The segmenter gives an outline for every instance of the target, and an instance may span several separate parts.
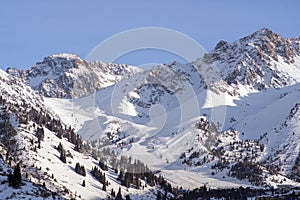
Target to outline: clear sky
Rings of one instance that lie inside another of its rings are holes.
[[[202,1],[198,0],[182,1],[175,0],[165,1],[153,0],[149,1],[133,0],[107,1],[55,0],[51,1],[29,0],[24,1],[8,0],[1,0],[0,5],[0,67],[4,69],[16,66],[23,68],[28,68],[36,62],[42,60],[45,56],[64,52],[77,54],[83,58],[98,44],[112,35],[132,28],[149,27],[162,27],[177,30],[191,37],[201,44],[208,51],[212,49],[219,40],[223,39],[230,42],[247,35],[263,27],[267,27],[286,37],[300,36],[300,0],[253,0],[249,1],[235,0],[212,0]],[[131,55],[118,61],[136,65],[151,62],[161,62],[166,63],[171,61],[173,56],[149,52],[148,56],[144,54]]]

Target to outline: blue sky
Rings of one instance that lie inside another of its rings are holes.
[[[286,37],[300,36],[300,16],[299,11],[300,1],[294,0],[279,1],[275,0],[262,0],[241,1],[237,0],[219,1],[180,1],[176,0],[168,1],[160,1],[156,0],[148,1],[133,0],[123,1],[79,1],[62,1],[58,0],[50,1],[28,1],[2,0],[0,4],[0,67],[4,69],[16,66],[23,68],[28,68],[36,62],[41,60],[48,55],[64,52],[77,54],[84,59],[91,50],[101,42],[111,36],[125,30],[143,27],[162,27],[176,30],[193,38],[207,50],[211,50],[219,40],[223,39],[230,42],[247,35],[263,27],[267,27]],[[176,58],[163,52],[137,52],[120,58],[117,62],[124,62],[137,65],[152,62],[158,62],[167,63]]]

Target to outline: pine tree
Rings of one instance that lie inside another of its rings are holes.
[[[86,185],[85,180],[83,180],[82,185],[84,188]]]
[[[105,191],[106,191],[106,184],[103,184],[102,190]]]
[[[157,195],[156,200],[162,200],[162,197],[160,191],[158,191]]]
[[[138,177],[135,177],[135,184],[137,189],[141,189],[140,188],[141,183]]]
[[[118,180],[121,181],[121,185],[124,180],[124,173],[121,169],[119,176],[118,175]]]
[[[42,140],[38,139],[38,148],[41,149],[41,141]]]
[[[64,163],[68,162],[66,160],[66,153],[64,149],[62,149],[61,152],[60,156],[60,160]]]
[[[74,150],[79,152],[83,152],[82,151],[81,145],[82,146],[80,142],[80,140],[77,140],[75,143]]]
[[[126,195],[125,198],[127,200],[131,200],[129,195]]]
[[[113,189],[111,191],[111,196],[114,197],[115,197],[115,193]]]
[[[130,173],[126,172],[125,175],[124,181],[120,183],[123,185],[128,188],[130,187],[131,182],[133,178],[132,173]]]
[[[80,168],[80,167],[79,163],[76,163],[75,168],[75,172],[79,174]]]
[[[99,161],[99,166],[102,170],[107,171],[108,170],[108,166],[103,162]]]
[[[43,141],[44,137],[44,129],[41,127],[40,129],[38,126],[36,134],[38,139],[38,140]]]
[[[81,169],[81,174],[82,176],[86,176],[86,171],[84,166],[82,164]]]
[[[86,171],[84,167],[85,166],[80,166],[80,164],[78,163],[76,163],[75,168],[75,172],[83,176],[86,176]]]
[[[121,192],[121,188],[119,186],[119,190],[115,199],[116,200],[123,200]]]
[[[14,177],[12,173],[9,173],[8,178],[8,180],[9,186],[13,186],[14,182]]]
[[[15,166],[13,174],[10,173],[8,176],[8,178],[9,186],[17,188],[18,187],[22,184],[22,180],[21,171],[19,163],[18,163],[16,167]]]
[[[14,175],[13,173],[15,180],[15,181],[17,185],[17,186],[21,185],[21,180],[22,182],[21,178],[22,179],[21,175],[21,171],[19,163],[18,163],[14,170]]]
[[[61,145],[61,141],[57,147],[57,149],[60,153],[63,148],[62,143]]]

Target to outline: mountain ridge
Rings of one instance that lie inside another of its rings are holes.
[[[6,110],[10,110],[9,125],[20,128],[13,132],[25,149],[22,159],[26,160],[28,152],[35,160],[37,170],[48,188],[67,198],[73,196],[82,189],[81,182],[84,178],[89,192],[81,193],[81,197],[86,199],[93,196],[104,198],[112,197],[107,191],[117,190],[121,186],[122,192],[136,198],[154,198],[165,186],[146,181],[153,176],[143,179],[143,175],[132,178],[143,185],[145,191],[139,190],[137,182],[127,183],[121,174],[127,170],[125,166],[117,166],[102,152],[108,149],[108,153],[130,164],[126,156],[140,160],[152,169],[159,177],[163,177],[173,185],[187,189],[197,187],[201,184],[211,188],[238,187],[274,187],[287,187],[291,188],[299,186],[300,169],[299,154],[300,148],[298,138],[299,123],[300,43],[299,38],[287,39],[265,28],[231,43],[220,41],[212,52],[207,53],[191,63],[183,64],[176,62],[156,66],[146,72],[135,67],[118,64],[107,64],[100,62],[89,63],[72,54],[63,54],[49,56],[26,71],[8,68],[7,73],[0,71],[0,75],[2,97],[16,106],[0,110],[6,116]],[[87,154],[90,147],[92,155],[98,155],[108,166],[108,171],[100,170],[100,174],[104,173],[109,183],[106,192],[97,187],[90,187],[96,183],[93,177],[97,160]],[[67,163],[63,164],[59,157],[59,142],[73,158],[67,156]],[[87,168],[86,179],[72,170],[77,162]],[[30,112],[30,116],[36,113],[36,118],[28,119],[16,110],[21,110],[25,113],[33,107],[37,107],[38,112]],[[44,129],[45,138],[39,142],[39,130]],[[61,176],[54,171],[60,167],[67,177]],[[49,176],[53,170],[57,183]],[[30,146],[30,139],[35,142],[28,150],[26,145]],[[86,142],[73,134],[79,133]],[[27,162],[30,166],[34,160],[30,158]],[[40,182],[39,178],[33,179],[34,182]],[[69,195],[62,188],[68,188]],[[22,126],[17,126],[20,120]]]
[[[88,62],[80,58],[74,54],[69,54],[64,53],[45,57],[42,62],[38,62],[29,69],[27,70],[22,70],[15,68],[10,68],[6,70],[8,73],[16,75],[23,79],[29,85],[43,95],[48,97],[69,98],[74,98],[89,95],[97,90],[113,84],[119,81],[124,77],[128,77],[140,70],[139,68],[120,64],[107,64],[99,61],[93,62]]]

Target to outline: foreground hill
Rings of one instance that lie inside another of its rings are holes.
[[[99,199],[114,198],[120,189],[120,194],[124,197],[129,194],[143,199],[153,198],[159,190],[155,189],[157,185],[163,183],[163,179],[158,180],[144,164],[139,161],[126,157],[122,157],[122,163],[114,152],[108,149],[102,151],[95,149],[88,143],[84,141],[76,134],[72,128],[66,125],[48,111],[44,103],[43,97],[36,94],[33,90],[18,79],[0,70],[0,88],[1,94],[0,103],[0,125],[1,163],[2,167],[1,174],[2,185],[1,185],[3,197],[12,198],[19,198],[23,197],[29,199],[39,197],[52,198],[52,196],[59,198]],[[20,165],[20,170],[23,177],[22,182],[17,188],[8,187],[10,167],[14,168]],[[123,177],[125,172],[131,175],[130,181]],[[138,171],[138,176],[131,173]]]

